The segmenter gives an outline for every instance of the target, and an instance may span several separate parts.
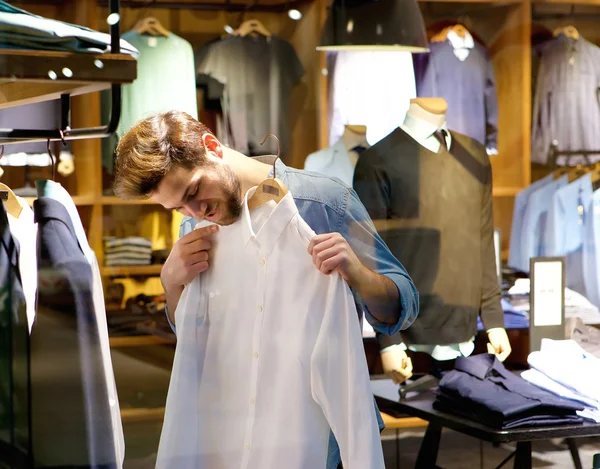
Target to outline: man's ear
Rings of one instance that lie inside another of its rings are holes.
[[[205,147],[207,151],[216,156],[223,159],[223,149],[221,144],[215,136],[210,133],[207,133],[202,136],[202,140]]]

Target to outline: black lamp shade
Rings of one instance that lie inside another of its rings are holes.
[[[317,50],[402,50],[412,52],[427,52],[429,48],[423,20],[419,7],[416,0],[333,0],[326,20],[320,45]]]

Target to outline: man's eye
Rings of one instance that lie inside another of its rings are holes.
[[[188,193],[188,200],[193,198],[193,197],[197,195],[198,191],[198,187],[196,187],[193,192]]]

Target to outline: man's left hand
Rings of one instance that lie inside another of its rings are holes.
[[[366,268],[360,261],[346,240],[341,234],[335,232],[314,236],[311,240],[308,247],[308,253],[313,257],[313,261],[316,267],[323,273],[327,275],[334,271],[338,271],[348,283],[351,286],[359,282],[361,274]]]
[[[488,339],[489,341],[487,345],[488,353],[491,354],[495,354],[502,363],[510,354],[512,350],[508,336],[504,328],[493,328],[488,331]]]

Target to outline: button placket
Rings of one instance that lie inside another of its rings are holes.
[[[252,344],[251,373],[249,386],[248,405],[248,416],[246,425],[244,443],[245,441],[244,452],[241,467],[246,468],[249,462],[250,449],[252,444],[256,407],[255,403],[258,397],[258,375],[260,363],[260,354],[261,332],[265,306],[267,280],[266,279],[266,257],[261,251],[260,246],[256,253],[256,281],[255,302],[254,311],[250,311],[254,316],[252,336]]]

